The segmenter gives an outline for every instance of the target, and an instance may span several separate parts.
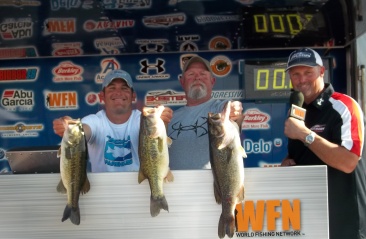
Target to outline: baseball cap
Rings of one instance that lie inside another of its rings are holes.
[[[124,80],[131,89],[133,88],[132,78],[131,78],[130,74],[123,70],[117,69],[119,70],[113,70],[108,72],[105,76],[103,82],[102,89],[107,86],[115,79],[119,79],[119,78]]]
[[[323,67],[323,63],[321,58],[319,54],[315,51],[309,48],[301,48],[303,49],[296,50],[291,53],[288,59],[288,61],[286,71],[295,66],[305,66],[314,67],[318,65]]]
[[[209,72],[212,74],[212,70],[210,66],[210,63],[205,59],[199,56],[194,56],[191,58],[184,64],[183,69],[183,73],[186,72],[186,71],[192,63],[199,62],[203,63]]]

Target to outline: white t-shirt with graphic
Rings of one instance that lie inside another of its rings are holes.
[[[91,166],[91,172],[109,172],[132,171],[139,171],[138,145],[140,124],[140,118],[141,112],[138,110],[133,110],[131,115],[127,122],[120,124],[115,124],[109,121],[104,110],[101,110],[95,114],[92,114],[82,118],[82,123],[88,125],[91,129],[91,137],[88,142],[88,149],[89,159]]]

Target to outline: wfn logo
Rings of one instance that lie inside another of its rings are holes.
[[[71,92],[48,92],[46,95],[46,106],[50,109],[66,109],[64,108],[73,109],[77,109],[78,105],[77,92],[73,91],[69,91]]]
[[[254,201],[244,201],[244,209],[241,204],[237,204],[236,208],[237,212],[237,231],[248,231],[250,227],[254,231],[261,231],[265,230],[269,231],[282,230],[280,231],[296,230],[300,230],[301,226],[301,214],[300,210],[301,208],[299,199],[296,199],[291,202],[290,200],[258,200],[256,205]],[[276,220],[281,220],[282,224],[282,228],[276,228]],[[267,228],[264,228],[264,223],[266,219]]]

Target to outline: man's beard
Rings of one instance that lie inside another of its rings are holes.
[[[207,90],[205,86],[203,85],[198,86],[200,87],[191,87],[188,93],[188,97],[196,100],[203,98],[207,96]]]

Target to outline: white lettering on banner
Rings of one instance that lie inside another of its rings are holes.
[[[255,142],[249,139],[245,139],[243,142],[244,148],[247,154],[248,153],[253,153],[257,154],[266,153],[270,153],[272,149],[272,142],[270,141],[265,142],[263,139],[260,139],[259,142]]]

